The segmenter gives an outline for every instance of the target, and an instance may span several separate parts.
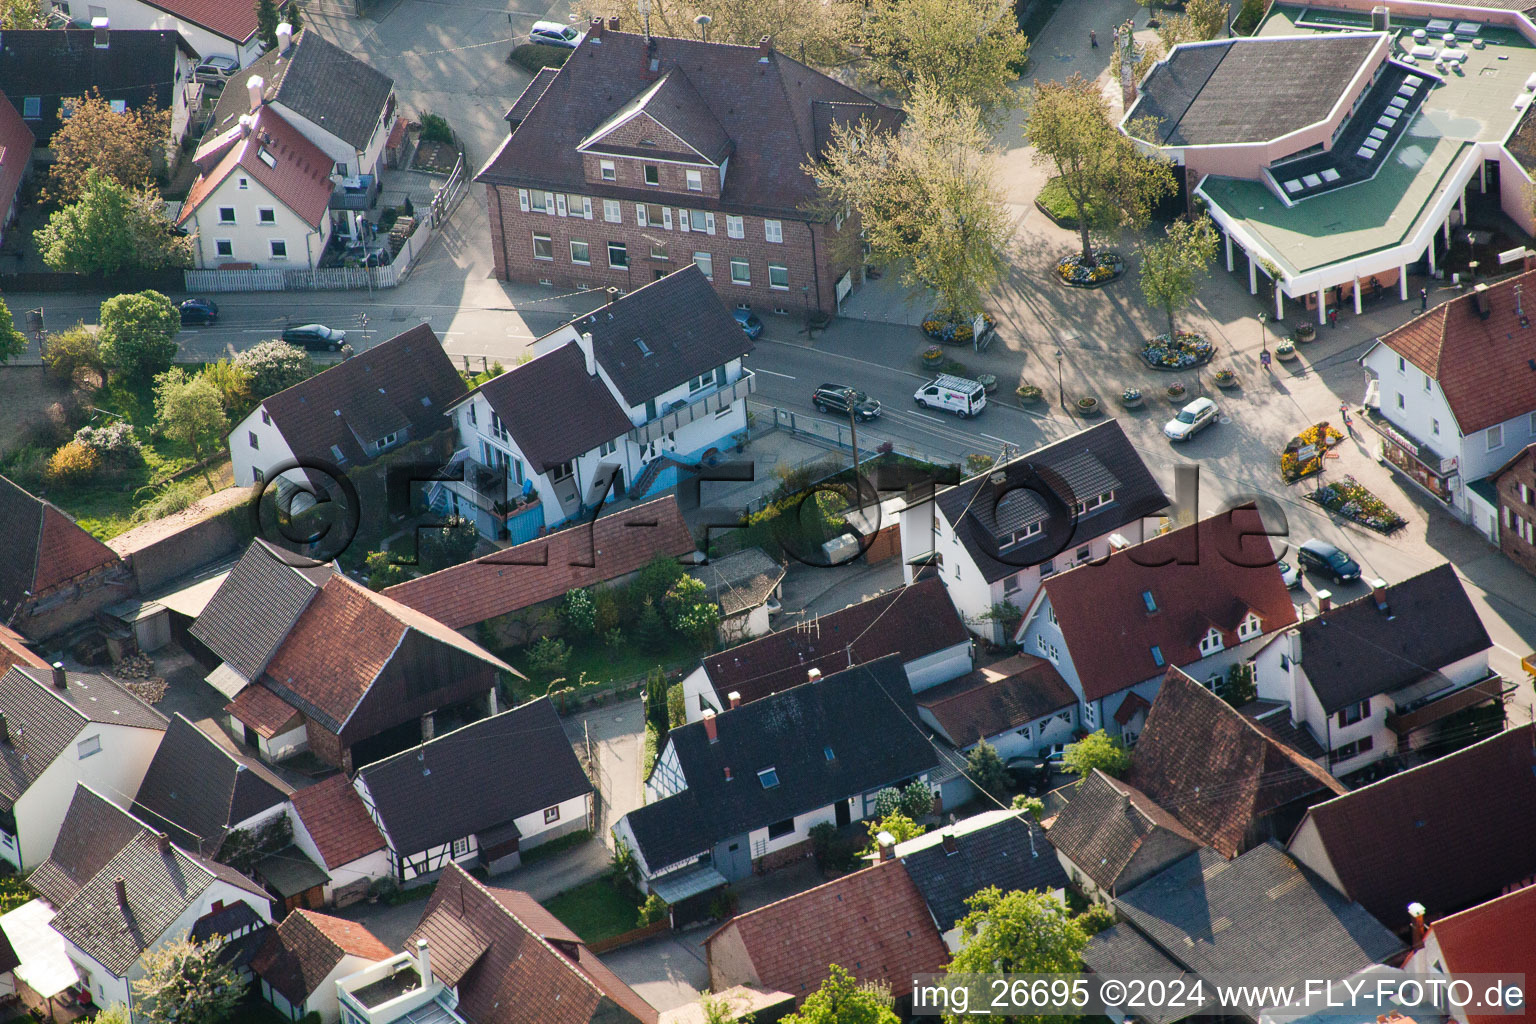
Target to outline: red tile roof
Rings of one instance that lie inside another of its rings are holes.
[[[353,786],[344,774],[339,774],[292,793],[291,800],[296,814],[318,849],[326,868],[333,870],[383,848],[385,844],[383,837]]]
[[[269,739],[289,729],[300,713],[276,694],[260,685],[251,685],[243,689],[224,709],[243,724],[249,726],[264,738]]]
[[[180,19],[208,29],[235,42],[243,44],[254,36],[257,28],[255,5],[238,0],[144,0],[151,6],[165,11]],[[286,0],[278,0],[277,7],[281,10],[286,7]]]
[[[29,165],[35,143],[33,133],[14,106],[6,97],[4,93],[0,93],[0,221],[10,208],[22,179]]]
[[[1528,886],[1437,921],[1431,920],[1431,933],[1440,947],[1446,972],[1456,976],[1475,974],[1524,974],[1528,980],[1536,977],[1536,884]],[[1495,1024],[1512,1019],[1507,1016],[1488,1014],[1468,1014],[1468,1024]]]
[[[309,225],[318,227],[327,215],[333,185],[329,178],[335,162],[277,113],[271,106],[260,107],[248,134],[240,124],[200,148],[195,158],[205,172],[195,181],[177,217],[177,225],[184,224],[237,167]],[[273,158],[269,166],[262,154]]]
[[[926,904],[899,859],[882,862],[807,891],[734,918],[711,934],[704,943],[711,962],[711,985],[751,984],[792,993],[799,1004],[822,985],[831,964],[839,964],[861,981],[886,981],[897,999],[911,994],[915,974],[942,972],[949,956]],[[751,976],[724,977],[717,973],[713,950],[739,941],[750,961]]]
[[[1462,433],[1469,434],[1536,410],[1536,374],[1529,365],[1536,328],[1523,328],[1517,310],[1517,287],[1526,293],[1520,304],[1532,303],[1524,312],[1528,321],[1536,317],[1536,271],[1529,271],[1488,286],[1485,292],[1469,291],[1439,305],[1380,337],[1380,342],[1437,381]],[[1478,313],[1479,296],[1484,298],[1491,314],[1484,320]]]
[[[695,551],[695,543],[679,511],[675,496],[671,495],[602,516],[594,523],[586,522],[464,564],[385,589],[384,595],[456,629],[560,597],[569,590],[586,587],[634,572],[658,556],[680,557]]]
[[[1258,512],[1248,505],[1111,554],[1105,562],[1087,564],[1047,579],[1041,593],[1049,599],[1088,700],[1098,700],[1161,674],[1167,666],[1188,666],[1202,659],[1198,643],[1212,626],[1220,632],[1226,649],[1238,645],[1237,628],[1250,611],[1258,615],[1263,633],[1275,631],[1297,622],[1296,610],[1278,569]],[[1157,610],[1149,613],[1143,596],[1150,592]],[[1158,646],[1164,659],[1160,664],[1151,651]]]
[[[295,910],[275,928],[251,963],[252,971],[295,1004],[301,1003],[314,993],[347,954],[375,962],[386,960],[396,954],[361,924],[300,908]]]
[[[1318,764],[1291,748],[1183,672],[1175,669],[1167,673],[1134,748],[1126,781],[1173,815],[1199,839],[1230,859],[1247,850],[1250,826],[1266,815],[1303,798],[1325,799],[1348,791]]]
[[[1026,654],[1018,654],[922,692],[916,696],[917,703],[934,717],[947,737],[957,746],[966,747],[984,738],[1008,731],[1076,704],[1076,696],[1049,661]]]

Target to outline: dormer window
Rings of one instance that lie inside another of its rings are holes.
[[[1201,640],[1199,646],[1201,656],[1208,656],[1223,649],[1223,642],[1219,631],[1212,626]]]
[[[1238,636],[1240,640],[1248,640],[1259,635],[1262,630],[1261,622],[1257,615],[1251,612],[1244,617],[1238,628]]]

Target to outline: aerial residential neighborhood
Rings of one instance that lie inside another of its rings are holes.
[[[589,0],[5,0],[0,3],[0,1019],[69,1024],[889,1024],[928,1019],[1466,1024],[1526,1018],[1536,940],[1536,6],[1501,0]]]

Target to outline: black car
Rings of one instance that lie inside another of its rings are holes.
[[[216,323],[218,316],[218,306],[210,300],[202,298],[189,298],[179,304],[180,321],[183,326],[194,325],[206,325]]]
[[[1339,585],[1360,579],[1361,569],[1357,562],[1334,545],[1318,539],[1310,539],[1297,548],[1297,559],[1306,572],[1331,578]]]
[[[346,337],[346,332],[332,329],[320,324],[309,324],[285,329],[282,334],[282,341],[300,346],[310,351],[326,351],[335,352],[341,349]]]
[[[815,391],[812,402],[821,413],[835,413],[847,415],[851,404],[855,414],[861,420],[868,421],[879,417],[881,410],[880,402],[871,399],[863,392],[846,385],[826,383]]]

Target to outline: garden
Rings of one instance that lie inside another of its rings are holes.
[[[1287,444],[1280,455],[1280,473],[1285,483],[1292,483],[1321,471],[1327,450],[1333,448],[1343,440],[1343,434],[1325,422],[1306,428]]]
[[[1406,525],[1406,520],[1387,506],[1383,501],[1362,485],[1352,476],[1347,475],[1341,480],[1321,486],[1307,497],[1327,510],[1387,536]]]

